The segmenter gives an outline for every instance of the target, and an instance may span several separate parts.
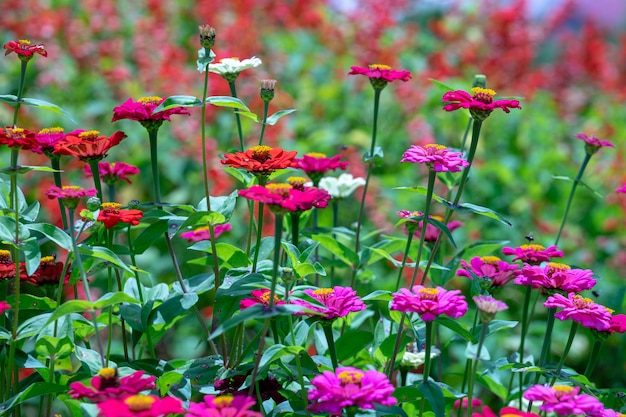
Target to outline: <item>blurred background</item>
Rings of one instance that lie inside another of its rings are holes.
[[[508,247],[523,244],[529,232],[544,247],[553,244],[572,182],[556,180],[552,176],[575,177],[584,156],[584,145],[573,136],[580,131],[615,143],[615,149],[603,149],[591,159],[583,180],[593,191],[579,186],[560,245],[565,254],[564,262],[595,271],[599,284],[596,301],[625,313],[626,197],[614,191],[626,181],[623,103],[626,96],[626,2],[619,0],[514,0],[510,1],[360,0],[180,0],[176,1],[62,0],[2,0],[1,41],[24,39],[45,44],[49,58],[36,57],[29,65],[25,96],[51,101],[69,112],[77,124],[56,114],[24,107],[19,124],[33,131],[52,126],[99,131],[107,135],[121,129],[130,136],[109,154],[108,161],[121,161],[139,166],[143,172],[122,191],[118,201],[150,200],[151,190],[147,134],[135,121],[110,122],[113,108],[131,97],[202,94],[203,75],[197,72],[198,24],[211,24],[217,31],[216,57],[262,58],[263,66],[243,72],[237,80],[238,95],[257,114],[263,113],[258,91],[261,79],[277,79],[276,99],[270,103],[270,113],[291,107],[299,110],[266,130],[266,143],[301,152],[343,153],[353,175],[364,176],[366,168],[360,158],[370,144],[373,91],[365,77],[347,75],[352,65],[384,64],[413,73],[410,82],[393,82],[382,93],[378,143],[386,154],[368,193],[368,229],[399,237],[403,232],[394,226],[398,209],[422,210],[423,196],[392,189],[396,187],[424,185],[426,172],[413,165],[397,163],[410,144],[438,143],[460,148],[468,116],[462,112],[448,113],[441,110],[442,88],[432,83],[431,78],[457,89],[470,89],[474,74],[486,74],[488,87],[496,90],[499,97],[521,97],[523,110],[510,113],[495,112],[484,124],[476,160],[463,200],[493,209],[512,222],[511,227],[482,216],[454,215],[465,225],[453,232],[459,248],[478,241],[508,241]],[[165,202],[195,204],[202,198],[199,109],[191,109],[191,117],[176,117],[160,130],[160,157]],[[238,146],[234,117],[229,109],[208,108],[211,195],[225,195],[242,185],[221,170],[220,155]],[[53,180],[31,172],[23,181],[31,199],[39,199],[51,221],[55,221],[56,203],[41,197]],[[16,94],[20,63],[12,54],[0,60],[0,94]],[[379,261],[362,280],[384,289],[395,283],[395,272],[390,265]],[[623,367],[599,370],[607,376],[602,386],[624,387]],[[230,95],[227,82],[216,75],[210,74],[210,95]],[[341,204],[341,226],[351,227],[359,204]],[[68,177],[89,187],[79,164],[64,160]],[[247,145],[257,144],[260,125],[242,120]],[[167,275],[168,258],[151,255],[156,274]],[[617,338],[607,342],[620,359],[626,355]],[[10,124],[12,107],[1,105],[0,121]],[[240,243],[247,230],[234,230],[228,238]],[[329,213],[321,213],[320,224],[329,225]],[[9,163],[9,151],[2,149],[0,157]],[[48,162],[30,155],[32,164]],[[189,257],[181,240],[181,258]],[[445,196],[447,190],[441,185],[435,192]]]

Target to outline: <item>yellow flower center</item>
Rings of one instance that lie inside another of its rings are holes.
[[[429,149],[434,148],[432,149],[438,150],[442,150],[446,149],[446,146],[438,144],[428,144],[424,146],[424,148]]]
[[[118,210],[121,206],[121,204],[120,203],[112,202],[104,202],[106,203],[102,203],[101,206],[103,210]]]
[[[471,89],[471,90],[474,95],[483,94],[488,95],[493,97],[494,96],[497,94],[494,90],[485,88],[477,87],[475,87]]]
[[[10,251],[6,250],[0,250],[0,263],[5,263],[3,264],[10,263],[11,261]]]
[[[438,290],[434,288],[423,288],[418,291],[418,292],[421,299],[430,300],[436,300],[437,298]]]
[[[520,415],[518,414],[512,414],[508,413],[506,414],[502,414],[501,417],[520,417]]]
[[[50,128],[45,128],[40,130],[39,133],[40,134],[44,134],[63,133],[64,131],[64,129],[60,127],[54,127]]]
[[[56,260],[57,259],[53,256],[45,256],[40,259],[40,265],[51,264],[53,264]]]
[[[281,195],[285,197],[290,193],[288,192],[292,189],[292,185],[282,183],[276,184],[277,183],[273,183],[271,184],[266,185],[266,189],[271,193],[273,194],[277,194]]]
[[[150,96],[146,97],[143,97],[138,99],[138,102],[145,105],[150,104],[158,104],[161,102],[162,98],[158,96]]]
[[[593,303],[594,302],[590,299],[579,295],[575,295],[573,299],[574,304],[577,309],[584,309],[588,307],[589,305]]]
[[[327,156],[323,153],[314,152],[310,153],[308,153],[305,155],[316,159],[326,158]]]
[[[353,384],[360,384],[363,376],[363,373],[358,371],[342,371],[337,375],[340,380],[342,385]]]
[[[606,310],[611,314],[612,314],[616,311],[610,308],[606,307],[605,307]]]
[[[369,67],[367,68],[372,69],[389,70],[391,69],[391,67],[387,65],[381,64],[372,64],[367,66]]]
[[[297,186],[303,186],[307,179],[303,177],[292,176],[287,178],[287,182],[292,186],[296,187]]]
[[[565,264],[553,262],[551,262],[547,264],[549,271],[549,272],[562,271],[569,270],[572,268],[571,267]]]
[[[499,258],[495,256],[484,256],[480,258],[481,261],[486,264],[496,265],[501,261],[500,258]]]
[[[30,40],[20,39],[19,42],[19,44],[24,45],[31,45],[31,41]]]
[[[272,149],[271,147],[263,145],[258,145],[260,146],[255,146],[250,149],[250,151],[252,159],[253,159],[262,163],[266,161],[271,157],[270,153]]]
[[[569,386],[561,385],[554,385],[553,388],[556,394],[557,398],[558,398],[564,394],[565,394],[569,393],[573,391],[573,387]]]
[[[202,232],[207,231],[209,230],[209,226],[204,226],[194,229],[194,232]]]
[[[19,135],[24,133],[24,129],[23,128],[19,128],[15,127],[16,128],[11,128],[7,129],[9,130],[14,134],[15,134]]]
[[[223,408],[228,407],[230,406],[233,400],[233,396],[231,395],[221,395],[216,397],[215,397],[213,401],[214,405],[219,409]]]
[[[65,190],[72,190],[76,191],[81,190],[81,187],[79,186],[71,185],[69,186],[63,186],[62,189]]]
[[[537,244],[525,244],[520,246],[520,248],[523,250],[530,250],[535,252],[539,252],[545,250],[545,247],[541,245]]]
[[[323,301],[327,300],[330,296],[334,294],[334,289],[330,288],[321,288],[314,291],[313,292],[313,293],[316,297],[317,298]]]
[[[89,131],[82,132],[79,134],[79,138],[87,140],[93,140],[95,139],[99,136],[100,132],[96,130],[93,130]]]
[[[136,412],[149,410],[152,408],[152,404],[157,400],[153,397],[142,395],[134,395],[125,399],[124,403],[128,406],[129,410]]]
[[[108,368],[102,368],[98,373],[99,376],[106,379],[114,378],[117,374],[117,372],[116,368],[106,367]]]

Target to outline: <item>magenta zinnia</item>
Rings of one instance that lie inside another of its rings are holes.
[[[523,397],[528,400],[533,401],[542,401],[539,411],[553,412],[560,416],[577,415],[599,415],[604,408],[603,404],[595,397],[585,394],[579,394],[580,387],[576,387],[561,385],[552,386],[536,385],[529,388],[524,392]]]
[[[72,209],[76,208],[81,198],[87,197],[91,197],[96,195],[96,189],[84,189],[78,186],[64,186],[61,188],[55,186],[51,186],[46,192],[47,197],[50,199],[58,199],[62,200],[64,205],[69,208]]]
[[[308,407],[312,412],[329,412],[339,416],[345,407],[357,407],[363,409],[373,409],[376,403],[387,406],[396,404],[397,400],[392,395],[394,388],[384,374],[375,370],[364,371],[351,367],[336,368],[335,372],[325,371],[321,374],[314,377],[311,382],[314,388],[309,392],[308,399],[313,403]]]
[[[86,398],[95,403],[99,403],[112,398],[121,399],[129,396],[134,395],[146,390],[152,390],[156,388],[155,383],[156,377],[150,376],[143,378],[144,371],[137,371],[120,379],[116,368],[103,368],[91,380],[91,387],[85,385],[79,382],[74,382],[70,384],[70,389],[69,394],[72,398],[77,399]]]
[[[0,314],[2,314],[6,311],[10,309],[11,307],[7,302],[3,300],[4,301],[0,301]]]
[[[166,110],[155,112],[153,111],[166,99],[156,96],[139,98],[136,102],[130,98],[121,105],[114,108],[112,122],[124,119],[134,120],[139,122],[148,129],[159,128],[164,121],[171,121],[171,115],[177,114],[190,115],[189,111],[183,107],[176,107]]]
[[[494,100],[493,98],[496,94],[495,90],[478,87],[471,89],[472,94],[462,90],[450,91],[445,93],[441,99],[444,104],[443,109],[447,111],[453,111],[462,108],[469,109],[470,113],[474,119],[481,121],[485,119],[490,115],[492,111],[498,108],[503,110],[504,112],[509,113],[511,108],[521,109],[519,100]]]
[[[585,150],[587,154],[592,155],[596,153],[603,147],[607,147],[614,148],[614,145],[610,141],[606,140],[602,140],[594,136],[589,136],[583,133],[576,133],[575,137],[585,142]]]
[[[519,273],[519,265],[510,264],[495,256],[487,256],[479,257],[477,256],[470,259],[470,264],[463,260],[460,261],[461,267],[456,274],[458,276],[464,276],[472,280],[474,276],[488,281],[489,288],[498,287],[502,287],[515,278]]]
[[[348,161],[340,161],[343,155],[336,155],[332,157],[328,157],[324,154],[320,153],[309,153],[300,158],[295,158],[293,164],[294,168],[300,169],[306,173],[316,185],[323,176],[326,173],[332,170],[339,169],[345,170],[348,165]]]
[[[317,313],[317,315],[324,319],[329,320],[345,316],[352,312],[357,312],[365,309],[366,307],[362,300],[357,296],[356,291],[349,287],[344,287],[336,286],[332,288],[306,289],[303,292],[308,295],[322,305],[315,304],[302,300],[293,300],[293,304],[301,305]]]
[[[102,161],[98,163],[99,173],[103,182],[108,185],[116,185],[119,181],[124,181],[130,184],[132,183],[128,176],[129,175],[136,175],[141,171],[134,165],[127,164],[123,162],[108,162]],[[85,165],[84,170],[85,174],[88,178],[93,176],[90,165]]]
[[[301,211],[305,211],[314,208],[326,208],[330,199],[330,195],[324,190],[318,189],[314,187],[306,187],[302,190],[294,189],[290,184],[279,184],[273,183],[265,186],[255,185],[245,190],[239,190],[239,195],[245,198],[257,201],[266,204],[273,212],[278,213]]]
[[[525,244],[516,248],[504,247],[502,251],[504,255],[515,255],[513,261],[521,260],[526,263],[533,264],[538,264],[549,261],[551,258],[558,257],[563,257],[563,252],[557,249],[557,246],[554,245],[547,248],[538,244]]]
[[[462,158],[462,152],[456,152],[448,150],[448,148],[442,145],[432,144],[428,144],[424,146],[413,145],[404,153],[401,162],[409,162],[422,164],[428,166],[428,168],[437,172],[459,172],[465,167],[469,165],[468,161]]]
[[[350,75],[364,75],[368,77],[372,86],[376,90],[381,90],[386,86],[388,82],[392,82],[398,80],[405,82],[411,79],[411,75],[409,71],[397,70],[393,70],[389,65],[373,64],[366,67],[351,66]]]
[[[626,193],[626,183],[624,184],[620,187],[616,189],[616,192],[619,193]]]
[[[243,310],[257,304],[260,304],[266,307],[269,307],[270,293],[271,291],[268,289],[257,289],[251,291],[252,298],[247,298],[240,300],[240,310]],[[274,305],[286,304],[286,302],[281,300],[274,294]]]
[[[440,314],[445,314],[451,317],[456,318],[463,316],[467,311],[468,307],[464,297],[459,290],[447,290],[441,287],[431,288],[427,288],[421,285],[415,285],[410,292],[407,288],[401,288],[398,293],[394,293],[390,309],[405,312],[411,312],[418,313],[423,321],[431,321],[436,319]]]
[[[555,313],[555,317],[563,321],[571,318],[573,320],[579,323],[584,327],[600,331],[609,331],[611,323],[611,313],[607,308],[592,301],[592,300],[573,293],[569,293],[567,298],[560,294],[555,294],[551,296],[544,302],[544,306],[548,308],[564,308]]]
[[[166,397],[162,399],[155,395],[134,395],[121,399],[109,399],[98,404],[100,412],[99,416],[106,417],[157,417],[166,416],[172,414],[179,414],[184,412],[181,401],[173,397]]]
[[[529,285],[536,289],[541,287],[547,290],[559,290],[567,292],[578,292],[591,289],[596,283],[591,270],[573,269],[569,266],[565,264],[551,262],[543,266],[536,266],[527,265],[523,267],[519,274],[515,279],[515,283],[519,285]]]
[[[216,396],[210,395],[206,395],[201,403],[197,403],[191,402],[184,417],[261,417],[262,414],[251,409],[257,402],[246,395],[220,395]]]
[[[411,219],[405,223],[405,233],[414,233],[414,236],[419,239],[421,235],[423,220],[417,221],[410,218],[414,217],[423,216],[423,213],[416,211],[401,210],[396,213],[402,218]],[[426,227],[425,238],[424,238],[426,242],[435,242],[439,237],[441,230],[430,223],[427,223]],[[460,227],[463,226],[463,222],[456,221],[451,221],[446,225],[451,232]],[[430,215],[429,218],[443,222],[444,219],[440,216],[434,215]]]
[[[56,144],[64,140],[65,136],[64,129],[59,127],[53,127],[51,128],[46,128],[42,129],[37,133],[35,135],[35,139],[37,146],[32,148],[32,151],[36,153],[42,154],[42,153],[50,157],[53,151]]]
[[[181,238],[185,238],[190,242],[196,242],[208,240],[211,240],[209,226],[205,226],[198,228],[191,231],[181,233]],[[213,229],[215,240],[223,233],[232,229],[232,226],[228,223],[224,224],[215,225]]]

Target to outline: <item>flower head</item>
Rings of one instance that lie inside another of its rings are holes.
[[[379,64],[373,64],[366,67],[351,66],[350,75],[366,75],[370,80],[370,82],[375,90],[381,90],[390,82],[397,80],[405,82],[411,79],[411,75],[409,71],[397,70],[393,70],[390,66]]]
[[[84,189],[78,186],[64,186],[61,188],[55,186],[51,186],[46,192],[46,194],[49,199],[53,199],[57,198],[62,200],[65,206],[71,209],[75,209],[80,201],[81,198],[86,197],[93,197],[96,193],[96,189]]]
[[[616,192],[619,193],[626,193],[626,183],[624,184],[620,187],[616,189]]]
[[[405,233],[413,233],[416,238],[421,238],[421,233],[423,224],[423,220],[412,220],[413,217],[423,216],[423,213],[415,211],[413,212],[405,210],[401,210],[396,213],[403,218],[410,219],[405,224]],[[432,224],[427,222],[425,236],[424,238],[426,242],[435,242],[439,237],[441,230]],[[452,221],[447,224],[447,226],[450,232],[451,232],[463,225],[463,223],[459,221]],[[443,223],[443,218],[436,215],[430,215],[428,219],[433,219]]]
[[[3,313],[11,308],[11,307],[7,302],[3,300],[4,301],[0,301],[0,314],[5,314]]]
[[[257,289],[251,291],[252,298],[247,298],[240,300],[240,310],[243,310],[257,304],[261,304],[266,307],[269,307],[270,295],[271,291],[268,289]],[[280,299],[274,294],[274,305],[286,304],[286,302]]]
[[[365,185],[365,179],[360,177],[353,177],[352,174],[343,173],[337,177],[323,177],[319,183],[319,188],[326,190],[333,198],[347,198],[359,187]]]
[[[546,248],[538,244],[525,244],[516,248],[504,247],[502,251],[504,255],[515,255],[513,261],[521,260],[526,263],[533,264],[538,264],[549,261],[552,258],[559,257],[563,257],[563,252],[557,249],[557,246],[551,246]]]
[[[507,309],[509,308],[505,303],[490,296],[484,295],[473,296],[473,299],[479,311],[480,318],[482,323],[488,323],[492,321],[495,316],[497,312]]]
[[[465,167],[469,165],[468,161],[462,158],[462,152],[457,152],[451,151],[443,145],[431,144],[424,145],[426,146],[413,145],[404,153],[401,162],[409,162],[423,164],[429,167],[428,168],[437,172],[459,172]]]
[[[3,48],[6,49],[5,56],[15,52],[19,59],[26,62],[30,61],[34,55],[36,53],[44,57],[47,57],[47,52],[44,45],[40,44],[34,45],[31,41],[27,40],[20,40],[16,41],[10,41],[4,44]]]
[[[331,197],[325,190],[318,189],[314,187],[307,187],[303,190],[294,189],[290,184],[273,183],[265,186],[256,185],[244,190],[238,192],[240,196],[266,204],[276,214],[283,214],[286,212],[305,211],[314,208],[325,208]]]
[[[515,283],[519,285],[530,285],[534,288],[541,288],[552,291],[557,290],[568,292],[579,292],[590,289],[597,283],[593,276],[593,270],[573,269],[567,265],[559,263],[550,262],[544,266],[535,266],[527,265],[523,267],[519,274],[515,279]]]
[[[112,147],[120,143],[127,135],[119,130],[110,136],[101,136],[99,131],[76,131],[75,135],[70,134],[66,135],[65,139],[57,143],[53,152],[55,154],[67,155],[75,157],[83,161],[98,161],[104,158]]]
[[[120,399],[137,394],[143,391],[155,389],[156,387],[155,383],[156,377],[150,376],[143,378],[144,371],[137,371],[125,377],[119,378],[117,368],[103,368],[91,380],[91,386],[87,386],[79,382],[74,382],[70,384],[70,389],[69,394],[72,398],[77,399],[86,398],[95,403],[100,403],[109,399]]]
[[[11,259],[11,255],[10,251],[6,250],[0,250],[0,280],[5,280],[14,277],[16,269],[15,264]]]
[[[576,387],[560,385],[551,386],[535,385],[526,390],[523,395],[524,398],[531,401],[542,401],[539,411],[553,412],[560,416],[573,415],[598,415],[604,408],[602,403],[596,398],[586,394],[579,394],[580,387]]]
[[[275,93],[275,88],[277,81],[272,79],[261,80],[260,93],[260,97],[265,103],[269,103],[274,97]]]
[[[583,133],[576,133],[575,137],[585,142],[585,150],[587,154],[592,155],[596,153],[603,147],[607,147],[614,148],[614,145],[610,141],[606,140],[602,140],[594,136],[589,136]]]
[[[132,183],[128,176],[129,175],[134,175],[139,174],[140,171],[138,167],[122,162],[108,162],[102,161],[98,163],[99,174],[103,182],[108,185],[116,185],[122,181],[124,181],[130,184]],[[86,164],[84,167],[84,173],[88,178],[93,176],[90,165]]]
[[[435,320],[438,315],[445,314],[451,317],[456,318],[463,316],[467,311],[468,307],[464,297],[459,290],[447,290],[441,287],[431,288],[427,288],[421,285],[415,285],[410,292],[407,288],[401,288],[398,293],[394,293],[390,309],[405,312],[413,312],[418,313],[423,321],[430,321]]]
[[[246,395],[234,395],[227,394],[225,395],[206,395],[201,403],[191,402],[184,417],[261,417],[262,414],[251,409],[257,402]]]
[[[209,71],[219,75],[229,82],[234,82],[242,71],[260,66],[262,63],[261,59],[253,56],[252,58],[241,60],[237,57],[222,58],[216,63],[209,64]]]
[[[118,224],[119,222],[128,223],[132,225],[138,225],[144,213],[140,210],[134,209],[120,209],[121,204],[112,202],[107,203],[102,203],[101,209],[98,215],[97,221],[103,222],[105,228],[111,228]]]
[[[363,409],[373,409],[376,403],[388,406],[396,404],[397,400],[392,395],[394,388],[384,374],[375,370],[364,371],[351,367],[336,368],[335,372],[325,371],[321,374],[314,377],[311,382],[314,388],[309,392],[308,398],[311,403],[309,409],[314,412],[328,412],[339,415],[344,407],[357,407]]]
[[[460,261],[462,267],[457,272],[457,276],[464,276],[471,279],[475,276],[486,281],[488,288],[499,287],[503,286],[515,278],[519,273],[519,265],[508,263],[495,256],[487,256],[479,257],[477,256],[470,259],[470,264],[463,260]]]
[[[348,315],[349,313],[364,310],[366,307],[362,300],[357,296],[356,291],[349,287],[344,287],[336,286],[332,288],[306,289],[303,292],[315,300],[322,306],[302,300],[294,300],[293,304],[301,305],[317,313],[322,318],[326,320],[331,320]]]
[[[210,235],[209,226],[204,226],[193,230],[181,233],[180,237],[188,240],[188,242],[196,242],[209,240],[211,239]],[[232,230],[232,226],[228,223],[224,224],[219,224],[214,226],[213,230],[215,239],[216,239],[224,232]]]
[[[309,153],[300,158],[295,158],[294,161],[293,167],[302,170],[307,173],[314,183],[319,182],[323,175],[331,170],[340,169],[344,170],[348,165],[348,161],[340,161],[343,155],[336,155],[330,158],[321,153]]]
[[[175,107],[170,109],[154,112],[154,110],[166,99],[157,96],[141,97],[135,102],[130,98],[121,105],[114,108],[112,122],[124,119],[134,120],[140,122],[147,130],[158,129],[164,121],[171,121],[171,115],[177,114],[190,115],[189,111],[183,107]]]
[[[201,46],[206,49],[210,49],[215,45],[216,32],[214,28],[207,24],[203,24],[198,27]]]
[[[610,327],[607,331],[611,334],[616,332],[618,333],[622,333],[626,332],[626,315],[622,314],[611,315]]]
[[[173,397],[166,397],[162,399],[155,395],[133,395],[120,399],[117,398],[105,400],[97,405],[100,411],[100,416],[105,417],[155,417],[166,416],[170,414],[179,414],[184,412],[181,401]]]
[[[31,149],[33,152],[41,154],[42,153],[50,157],[54,149],[55,145],[64,139],[65,137],[64,129],[59,127],[54,127],[50,128],[46,128],[42,129],[34,135],[37,145]]]
[[[35,133],[22,128],[14,127],[6,127],[4,128],[0,128],[0,143],[8,146],[11,148],[15,148],[29,150],[37,147],[37,142],[35,138]]]
[[[555,317],[563,321],[570,318],[579,323],[584,327],[600,331],[609,331],[611,323],[611,313],[607,308],[592,301],[592,300],[573,293],[569,293],[567,298],[560,294],[555,294],[551,296],[544,302],[544,306],[550,308],[562,308],[564,309],[555,313]]]
[[[539,417],[539,415],[534,413],[521,411],[516,408],[510,407],[505,407],[501,409],[499,413],[495,413],[488,407],[484,407],[481,413],[473,413],[471,417]]]
[[[472,94],[462,90],[448,91],[443,95],[442,100],[444,104],[443,109],[447,111],[453,111],[462,108],[469,109],[470,113],[475,120],[482,121],[488,117],[492,111],[498,108],[502,109],[504,112],[509,113],[511,108],[522,109],[518,100],[494,100],[493,98],[497,93],[493,90],[480,87],[475,87],[471,89]]]
[[[64,277],[62,275],[64,267],[63,262],[57,262],[55,256],[45,256],[41,258],[39,266],[33,274],[29,276],[25,273],[20,277],[23,281],[28,282],[36,286],[39,286],[49,284],[59,284],[62,279],[64,283],[69,281],[71,271],[67,270]]]
[[[222,164],[235,168],[241,168],[257,176],[267,177],[276,170],[288,168],[292,166],[294,159],[298,151],[286,151],[280,148],[272,148],[268,146],[255,146],[244,152],[237,152],[223,155],[225,159],[221,160]]]

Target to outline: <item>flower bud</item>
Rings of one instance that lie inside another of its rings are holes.
[[[200,42],[202,47],[209,50],[214,46],[215,42],[216,33],[214,28],[207,24],[199,26]]]
[[[281,270],[281,278],[284,283],[287,284],[292,282],[294,278],[294,272],[292,268],[287,267],[283,267]]]
[[[129,201],[128,206],[127,204],[128,209],[140,209],[140,204],[141,204],[139,200],[134,199],[134,200]]]
[[[272,79],[261,80],[260,96],[263,101],[267,103],[271,101],[274,97],[275,86],[277,81]]]
[[[97,197],[90,197],[87,201],[86,203],[87,209],[91,211],[95,211],[99,209],[101,204],[101,200]]]

